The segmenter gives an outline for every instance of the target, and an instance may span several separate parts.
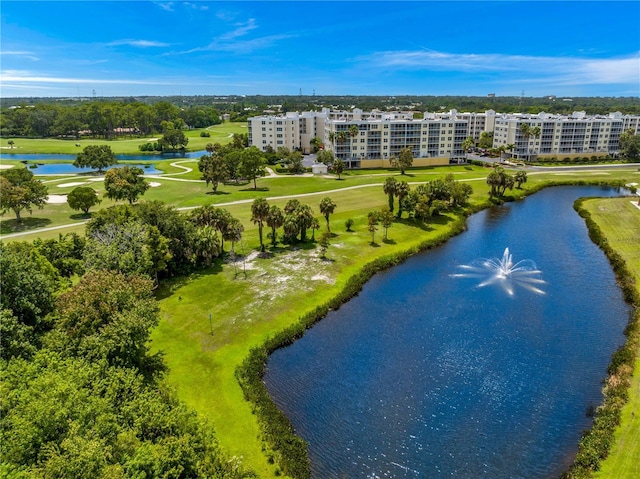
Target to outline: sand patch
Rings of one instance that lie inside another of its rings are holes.
[[[316,274],[310,279],[313,281],[323,281],[330,284],[334,284],[336,280],[331,279],[331,278],[324,274]]]
[[[70,187],[84,185],[87,183],[85,182],[70,182],[72,183],[67,183],[56,185],[59,187]]]
[[[5,170],[3,169],[8,169],[13,168],[14,165],[9,165],[1,164],[0,167],[0,169]]]
[[[63,204],[67,202],[67,195],[60,195],[50,194],[47,199],[47,203],[54,204]]]
[[[150,187],[157,187],[161,186],[161,183],[155,182],[150,182],[148,183]]]
[[[93,179],[89,179],[88,181],[93,182],[99,182],[104,181],[104,178],[91,178]]]

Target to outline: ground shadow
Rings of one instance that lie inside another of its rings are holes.
[[[383,239],[383,243],[391,245],[394,245],[398,243],[395,240],[387,238],[388,239]]]
[[[222,195],[227,195],[231,194],[230,192],[222,191],[210,191],[205,194],[210,195],[218,196]]]
[[[423,231],[430,231],[433,229],[426,223],[421,221],[417,221],[414,219],[403,218],[401,219],[395,219],[395,221],[394,222],[402,224],[406,226],[419,228]]]
[[[181,288],[192,282],[200,279],[204,277],[214,275],[222,272],[222,268],[223,260],[218,257],[212,265],[207,268],[195,271],[188,275],[184,276],[179,276],[168,278],[163,278],[159,286],[156,291],[156,297],[158,300],[165,299],[172,296]]]
[[[372,247],[379,248],[380,246],[381,245],[375,242],[371,242],[368,244]]]
[[[92,214],[90,213],[84,214],[86,213],[77,213],[69,216],[70,219],[75,220],[87,220],[92,218]]]
[[[47,218],[22,217],[22,223],[18,223],[16,219],[3,220],[0,225],[0,234],[10,234],[30,231],[35,229],[44,228],[51,224],[51,220]]]
[[[269,191],[269,188],[267,187],[260,187],[256,188],[250,187],[252,188],[246,188],[239,190],[245,192],[245,191],[256,192],[260,191],[263,192]]]

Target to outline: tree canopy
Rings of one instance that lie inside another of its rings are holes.
[[[109,145],[89,145],[84,148],[82,152],[78,154],[73,164],[79,168],[83,168],[87,167],[97,169],[100,173],[104,169],[117,163],[117,160]]]
[[[90,208],[100,203],[101,201],[98,197],[96,191],[89,187],[81,187],[74,188],[67,196],[67,200],[69,207],[75,210],[80,210],[87,214],[88,214]]]
[[[126,199],[131,204],[137,201],[138,197],[144,194],[150,187],[143,177],[143,170],[136,167],[123,166],[125,167],[111,169],[105,175],[104,183],[107,197],[116,201]]]
[[[15,213],[17,222],[22,223],[21,210],[25,210],[31,213],[33,206],[43,208],[48,197],[48,191],[46,186],[40,181],[35,178],[32,172],[25,168],[13,168],[0,172],[0,211],[4,212],[11,210]]]
[[[629,129],[620,135],[619,143],[621,152],[621,156],[626,159],[635,161],[640,159],[640,135],[635,134],[633,129]]]

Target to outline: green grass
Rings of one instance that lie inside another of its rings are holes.
[[[622,256],[629,270],[636,280],[636,287],[640,292],[640,210],[632,204],[628,198],[590,200],[583,203],[583,207],[588,210],[592,218],[599,226],[613,249]],[[627,404],[622,409],[621,425],[616,429],[615,444],[606,460],[602,462],[600,471],[594,475],[598,478],[635,478],[640,477],[640,351],[638,351]]]
[[[296,194],[312,194],[299,199],[312,206],[319,218],[318,205],[322,196],[330,196],[338,206],[330,224],[335,235],[327,255],[330,261],[322,261],[316,256],[314,246],[293,250],[288,248],[272,250],[273,258],[253,257],[245,264],[218,263],[208,271],[164,282],[158,292],[163,319],[151,338],[154,350],[162,350],[170,370],[168,379],[185,402],[213,422],[222,448],[230,455],[242,456],[243,462],[263,477],[275,477],[276,471],[263,452],[259,429],[234,375],[236,367],[243,361],[251,347],[262,344],[268,337],[294,323],[299,317],[339,293],[348,279],[373,259],[408,249],[447,230],[451,217],[443,217],[426,226],[417,226],[409,222],[397,222],[389,231],[390,241],[383,241],[382,227],[377,233],[375,246],[370,245],[371,236],[366,230],[366,218],[369,211],[383,207],[388,202],[380,186],[390,171],[355,171],[339,181],[333,178],[303,177],[260,178],[257,192],[248,185],[223,185],[221,194],[213,195],[202,181],[179,181],[163,178],[150,180],[162,185],[149,190],[143,199],[157,199],[179,207],[244,200],[250,201],[257,196],[272,197]],[[442,177],[453,171],[457,179],[470,181],[474,189],[472,204],[485,203],[488,190],[485,180],[488,168],[455,166],[411,170],[405,180],[420,182]],[[530,174],[526,189],[536,188],[545,182],[587,179],[609,181],[615,180],[638,181],[640,174],[636,169],[591,172]],[[32,218],[22,228],[34,228],[38,220],[47,220],[49,226],[74,222],[70,230],[81,231],[83,218],[64,205],[46,205],[43,210],[35,210]],[[238,252],[248,253],[258,248],[257,229],[250,220],[250,206],[245,203],[224,206],[246,227],[242,244],[236,246]],[[88,176],[47,178],[50,193],[67,193],[75,187],[56,186],[92,177]],[[13,232],[17,225],[11,223],[12,215],[6,214],[1,217],[3,234]],[[16,239],[32,240],[36,237],[55,237],[67,229],[45,233],[35,231],[30,235]],[[355,219],[354,232],[346,233],[344,223],[347,218]],[[527,190],[514,190],[508,194],[516,198],[523,196]],[[282,198],[269,203],[282,206],[288,199]],[[370,185],[365,187],[338,191],[337,188]],[[91,185],[102,193],[102,181]],[[209,313],[213,317],[213,334],[210,333]],[[99,208],[107,207],[113,203],[105,199]],[[177,179],[194,178],[187,175],[176,175]],[[246,277],[241,273],[246,265]]]
[[[115,140],[93,139],[83,138],[78,140],[72,139],[38,139],[22,138],[3,138],[2,161],[9,159],[11,154],[77,154],[86,146],[108,144],[115,154],[145,154],[138,149],[139,145],[149,142],[161,137],[161,133],[151,137],[143,138],[133,138],[125,137]],[[197,129],[185,131],[186,136],[190,139],[186,150],[191,151],[203,150],[207,143],[217,143],[225,144],[229,142],[230,136],[234,133],[247,133],[247,123],[226,122],[219,125],[212,126],[205,129]],[[9,139],[15,142],[14,148],[10,149],[4,147]],[[210,133],[210,138],[200,137],[202,130]]]
[[[384,195],[365,190],[358,193],[357,201],[348,202],[346,191],[335,197],[340,213],[333,216],[331,222],[334,236],[325,261],[318,258],[315,249],[279,249],[272,252],[273,258],[253,258],[249,261],[246,279],[243,273],[243,263],[237,264],[237,275],[232,265],[219,263],[212,271],[166,282],[159,292],[163,320],[152,336],[154,348],[164,351],[166,361],[170,369],[169,380],[178,391],[181,398],[212,421],[221,444],[228,454],[242,456],[247,466],[253,469],[262,477],[275,477],[275,467],[267,463],[259,437],[259,429],[234,375],[235,369],[244,359],[252,347],[260,345],[271,335],[297,321],[298,317],[338,294],[348,279],[372,259],[404,250],[445,229],[450,218],[444,216],[437,225],[421,227],[410,224],[396,223],[389,231],[389,241],[383,241],[383,230],[378,231],[375,247],[370,245],[371,235],[366,229],[366,213],[387,203]],[[245,222],[245,253],[257,246],[255,227]],[[230,207],[231,213],[245,220],[248,216],[248,207]],[[347,216],[355,219],[354,232],[347,233],[343,225]],[[210,334],[209,312],[213,319],[213,334]]]

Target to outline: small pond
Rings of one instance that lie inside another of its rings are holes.
[[[36,163],[28,163],[27,166],[35,175],[54,175],[77,174],[97,172],[97,169],[85,168],[77,168],[71,163],[60,163],[46,162],[46,160],[40,160],[37,164],[37,168],[32,168],[31,166]],[[144,174],[162,174],[163,172],[157,169],[151,164],[128,164],[117,164],[110,167],[111,168],[117,168],[126,166],[133,167],[137,167],[143,170]]]
[[[375,276],[357,297],[326,317],[292,346],[276,351],[268,362],[265,379],[269,392],[308,444],[313,478],[542,478],[557,477],[573,460],[582,431],[592,424],[586,412],[602,401],[601,388],[612,353],[624,342],[623,330],[631,315],[604,254],[590,241],[584,222],[571,207],[577,197],[617,195],[615,190],[597,187],[557,187],[546,189],[522,201],[482,211],[468,219],[468,230],[440,247],[415,256],[398,266]],[[507,273],[524,266],[521,278]],[[502,256],[508,246],[514,265]]]

